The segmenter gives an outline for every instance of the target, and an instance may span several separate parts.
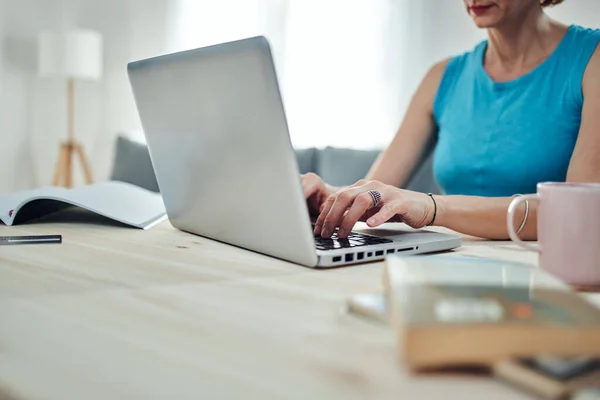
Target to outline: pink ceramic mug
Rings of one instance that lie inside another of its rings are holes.
[[[592,287],[600,287],[600,184],[586,183],[554,183],[550,182],[537,184],[537,194],[516,197],[510,204],[507,217],[508,231],[511,239],[525,248],[539,253],[539,266],[567,283],[575,286]],[[537,212],[538,240],[539,246],[528,244],[519,239],[515,230],[515,212],[520,203],[526,200],[540,200]]]

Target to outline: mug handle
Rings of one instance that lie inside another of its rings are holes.
[[[514,224],[514,218],[516,210],[519,205],[522,201],[529,200],[534,200],[539,199],[539,194],[531,194],[517,197],[512,200],[509,206],[507,216],[507,222],[508,232],[511,240],[515,242],[522,247],[528,250],[534,251],[540,253],[542,248],[528,244],[523,241],[517,236]]]

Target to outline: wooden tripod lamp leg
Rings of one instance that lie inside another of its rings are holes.
[[[67,90],[68,130],[67,149],[68,155],[66,165],[66,176],[65,181],[68,188],[72,187],[72,171],[74,143],[74,79],[68,79]]]
[[[79,160],[82,166],[83,171],[85,180],[87,184],[91,184],[93,179],[91,169],[88,161],[82,146],[81,144],[76,144],[75,146],[75,150],[78,155]]]
[[[53,181],[53,185],[58,186],[63,185],[67,187],[72,187],[72,166],[73,148],[68,142],[62,142],[60,149],[58,159]]]
[[[72,179],[72,175],[73,167],[72,169],[73,161],[73,146],[72,142],[67,144],[67,149],[66,153],[67,153],[65,164],[65,175],[66,173],[65,180],[65,186],[70,189],[73,185]]]
[[[77,143],[74,136],[74,80],[69,78],[67,88],[67,101],[68,123],[68,136],[67,141],[61,144],[58,162],[53,181],[53,185],[57,186],[64,182],[64,185],[69,188],[73,186],[73,158],[76,153],[83,170],[85,180],[87,184],[92,184],[92,174],[90,166],[81,144]]]
[[[64,180],[66,169],[67,158],[68,156],[65,144],[63,143],[60,147],[54,176],[53,181],[53,186],[59,186]]]

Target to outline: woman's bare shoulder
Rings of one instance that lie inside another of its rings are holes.
[[[441,76],[445,70],[449,61],[450,61],[451,57],[447,57],[433,64],[430,69],[430,74],[439,75],[440,78]]]
[[[426,104],[430,112],[432,112],[433,104],[434,99],[450,58],[446,58],[435,63],[429,68],[422,81],[418,92],[418,96],[424,104]]]
[[[596,93],[600,86],[600,42],[596,48],[589,61],[586,69],[584,75],[582,84],[583,88],[584,96],[588,93]]]

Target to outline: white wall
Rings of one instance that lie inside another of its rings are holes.
[[[66,134],[65,84],[60,79],[39,79],[36,74],[36,36],[41,29],[75,26],[96,29],[103,33],[105,41],[104,78],[99,82],[82,82],[77,86],[76,135],[84,144],[92,163],[95,178],[100,181],[108,177],[112,163],[114,138],[117,133],[140,130],[140,126],[125,70],[128,61],[155,55],[174,48],[172,33],[178,30],[168,24],[177,23],[175,5],[179,0],[0,0],[0,136],[2,152],[0,159],[0,194],[51,184],[59,143]],[[463,8],[461,0],[389,0],[389,21],[390,43],[385,44],[390,51],[388,67],[384,72],[399,89],[398,97],[390,107],[397,108],[397,120],[389,133],[390,140],[401,119],[412,93],[431,64],[445,57],[470,49],[485,36],[485,32],[475,28]],[[567,0],[564,4],[548,11],[551,15],[565,22],[600,27],[600,0]],[[283,0],[270,0],[278,6],[273,22],[281,27],[273,30],[285,32],[282,25],[285,15]],[[200,43],[200,39],[187,39],[190,46]],[[78,169],[77,183],[83,182]],[[195,18],[186,18],[192,24]]]
[[[47,185],[51,184],[60,140],[66,136],[66,83],[58,78],[38,78],[36,71],[36,38],[39,30],[65,28],[74,26],[99,30],[103,34],[105,43],[104,76],[100,82],[78,82],[76,88],[76,136],[84,145],[90,159],[95,180],[103,180],[108,177],[112,163],[114,141],[116,133],[140,129],[126,74],[126,63],[131,60],[162,53],[165,45],[168,0],[28,0],[10,1],[2,0],[0,18],[0,55],[0,89],[0,137],[4,151],[0,161],[0,193]],[[76,183],[82,183],[81,170],[77,168]]]
[[[395,46],[388,46],[390,51],[390,65],[401,72],[398,78],[402,80],[402,92],[398,94],[400,99],[397,121],[397,126],[401,122],[413,94],[431,66],[447,57],[467,51],[474,47],[476,43],[486,37],[485,31],[477,29],[465,11],[461,0],[421,0],[417,1],[401,0],[394,3],[393,12],[397,15],[389,17],[392,22],[390,40],[395,41]],[[390,138],[395,132],[390,132]]]
[[[566,1],[558,6],[548,9],[548,14],[566,24],[578,24],[584,26],[595,28],[600,28],[600,1],[596,0],[564,0]]]
[[[3,100],[5,96],[3,94],[5,91],[4,82],[5,78],[4,69],[4,40],[2,40],[4,36],[4,19],[3,17],[5,9],[5,0],[0,0],[0,139],[4,138],[3,132],[5,132],[6,117],[3,108]],[[0,182],[4,176],[5,175],[0,175]],[[0,159],[2,158],[0,155]]]

